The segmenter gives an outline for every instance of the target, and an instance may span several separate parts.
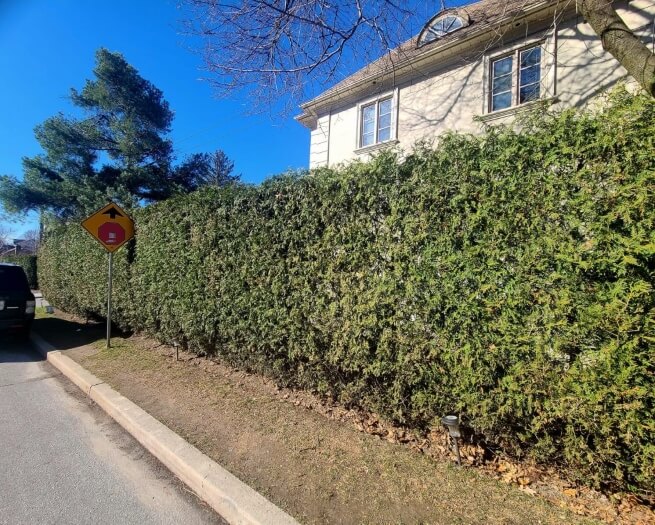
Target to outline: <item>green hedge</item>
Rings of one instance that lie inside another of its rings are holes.
[[[17,254],[15,255],[7,255],[0,257],[0,262],[6,262],[20,265],[25,270],[28,280],[31,289],[38,289],[37,268],[37,255],[23,255]]]
[[[559,465],[584,482],[647,494],[655,491],[655,318],[653,284],[655,264],[655,101],[619,90],[601,113],[564,112],[525,120],[522,134],[503,128],[491,129],[482,136],[445,135],[435,150],[422,147],[401,159],[387,153],[370,162],[274,178],[256,187],[242,186],[206,190],[137,211],[137,243],[116,255],[115,309],[118,321],[124,327],[149,332],[164,341],[178,340],[198,353],[217,354],[230,363],[379,412],[389,418],[421,429],[435,424],[444,413],[460,413],[469,428],[508,453]],[[41,253],[40,281],[48,299],[68,311],[101,316],[104,310],[106,255],[76,224],[49,235]]]

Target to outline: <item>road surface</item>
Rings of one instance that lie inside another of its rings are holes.
[[[205,524],[222,524],[226,523],[191,493],[128,434],[47,362],[27,343],[19,343],[0,334],[0,524]]]

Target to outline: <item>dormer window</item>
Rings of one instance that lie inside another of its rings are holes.
[[[462,16],[451,12],[439,14],[435,17],[425,26],[418,39],[418,47],[442,38],[447,35],[469,25],[469,21],[467,16]]]

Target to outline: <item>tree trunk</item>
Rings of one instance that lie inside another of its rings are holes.
[[[655,55],[649,50],[647,45],[638,38],[626,25],[615,10],[612,4],[612,0],[577,0],[580,11],[584,17],[601,39],[603,48],[613,55],[628,72],[651,96],[655,97]]]

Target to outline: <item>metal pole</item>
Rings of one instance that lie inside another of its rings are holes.
[[[112,294],[112,278],[113,256],[113,252],[109,251],[108,286],[107,309],[107,326],[106,347],[108,350],[111,346],[110,340],[111,338],[111,322],[112,304],[111,300]]]
[[[461,466],[461,459],[458,442],[458,438],[454,437],[452,437],[453,445],[454,445],[454,449],[456,453],[456,457],[458,466]]]

